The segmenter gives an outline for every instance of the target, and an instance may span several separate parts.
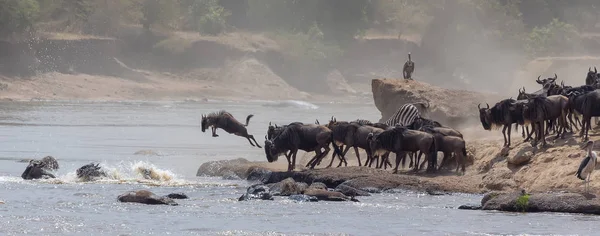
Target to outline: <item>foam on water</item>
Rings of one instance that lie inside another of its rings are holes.
[[[169,170],[159,168],[153,164],[145,161],[136,161],[132,162],[121,162],[114,165],[104,163],[100,163],[101,168],[108,175],[105,177],[97,178],[93,181],[82,181],[76,174],[76,170],[69,171],[64,174],[55,174],[56,178],[30,180],[25,180],[17,176],[0,176],[0,183],[5,182],[28,184],[44,183],[47,184],[133,184],[141,184],[151,186],[176,187],[179,186],[201,186],[205,187],[210,186],[237,186],[237,183],[230,183],[219,181],[211,181],[207,178],[202,178],[205,181],[187,180],[173,172]]]

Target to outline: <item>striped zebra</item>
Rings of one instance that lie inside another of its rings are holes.
[[[395,114],[391,116],[388,120],[384,122],[387,125],[392,126],[399,125],[404,126],[408,126],[412,124],[416,118],[417,118],[421,117],[420,113],[418,109],[415,105],[411,103],[407,103],[400,107]]]

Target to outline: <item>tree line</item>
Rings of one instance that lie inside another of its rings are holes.
[[[447,0],[0,0],[0,39],[27,37],[39,31],[65,32],[112,36],[121,25],[140,25],[147,30],[178,31],[192,31],[212,35],[240,29],[258,31],[280,31],[307,34],[313,39],[323,40],[342,45],[371,29],[400,35],[414,33],[422,35],[423,44],[439,44],[440,34],[452,35],[458,41],[469,35],[470,40],[501,39],[522,46],[533,55],[541,54],[557,46],[577,39],[573,36],[581,32],[596,31],[599,20],[598,11],[599,2],[592,0]]]

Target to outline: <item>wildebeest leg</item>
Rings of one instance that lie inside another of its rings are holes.
[[[254,142],[258,148],[262,148],[255,139],[253,135],[249,135],[248,133],[247,137],[250,142],[250,140],[254,141]],[[252,145],[252,142],[251,143]]]
[[[330,163],[326,168],[330,168],[332,165],[334,161],[336,156],[338,156],[338,157],[339,161],[340,159],[340,165],[339,163],[338,168],[341,164],[343,160],[341,159],[343,158],[337,155],[337,154],[335,151],[332,155]],[[343,149],[343,145],[342,145],[338,148]],[[334,143],[332,143],[332,145],[337,145]],[[317,164],[320,165],[320,163]]]
[[[312,158],[316,161],[313,161],[311,167],[310,165],[310,169],[314,169],[316,165],[317,165],[319,161],[323,156],[324,151],[323,153],[321,150],[321,148],[317,148],[315,151],[315,155],[316,154],[314,158]]]
[[[525,139],[526,138],[525,133],[525,125],[523,125],[521,126],[522,130],[522,138]]]
[[[345,156],[348,151],[351,147],[349,145],[345,145],[347,146],[345,147],[343,152],[342,153],[341,159],[339,165],[336,167],[340,167],[342,164],[342,159],[345,166],[347,166],[347,162]]]
[[[506,146],[510,147],[511,143],[511,130],[513,129],[510,129],[510,125],[506,127],[508,128],[507,132],[508,130],[508,136],[507,134],[508,138],[508,145]]]
[[[296,149],[294,150],[290,150],[291,154],[292,154],[292,158],[291,158],[292,160],[289,166],[288,167],[288,172],[290,172],[294,170],[295,169],[296,159],[297,152],[298,150]]]
[[[359,167],[360,166],[362,166],[359,154],[359,151],[357,146],[354,146],[354,150],[356,154],[358,162]],[[366,167],[366,162],[365,165]]]
[[[217,137],[220,136],[216,134],[216,130],[217,128],[213,126],[211,127],[212,131],[212,137]]]
[[[438,170],[442,170],[443,167],[449,158],[449,154],[447,152],[443,152],[443,157],[441,162],[437,168]]]
[[[508,126],[506,125],[504,125],[503,128],[502,132],[503,134],[504,142],[504,146],[507,146],[508,144],[508,140],[506,134],[506,130]]]
[[[546,134],[547,133],[543,132],[544,128],[544,124],[545,126],[544,122],[540,122],[541,137],[542,139],[542,147],[545,147],[546,146],[546,142],[545,137],[546,139]]]
[[[400,165],[401,157],[400,159],[401,154],[403,159],[404,157],[405,159],[406,153],[401,151],[399,152],[395,152],[396,154],[396,163],[393,173],[396,174],[397,174],[399,165]]]
[[[249,142],[252,146],[255,146],[251,139],[248,137],[246,137]]]

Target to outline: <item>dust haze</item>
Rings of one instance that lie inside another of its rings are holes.
[[[22,100],[36,99],[145,100],[180,99],[201,100],[216,98],[237,99],[281,99],[339,101],[372,101],[370,80],[377,78],[402,78],[402,67],[410,51],[416,67],[413,79],[444,88],[469,90],[506,97],[516,97],[518,88],[525,87],[529,93],[540,88],[534,81],[538,76],[551,77],[556,73],[566,85],[581,85],[588,68],[597,65],[600,60],[592,56],[598,51],[598,17],[595,13],[598,3],[582,0],[567,4],[550,1],[512,1],[508,0],[472,1],[447,0],[443,1],[388,0],[347,2],[339,1],[275,1],[271,0],[241,1],[198,1],[189,6],[177,1],[112,1],[108,3],[90,0],[89,15],[74,19],[68,11],[61,11],[69,4],[30,0],[40,7],[29,28],[1,31],[0,76],[5,99]],[[224,9],[210,13],[205,9]],[[108,13],[115,9],[128,9]],[[211,14],[215,18],[202,18]],[[187,7],[196,11],[190,14]]]

